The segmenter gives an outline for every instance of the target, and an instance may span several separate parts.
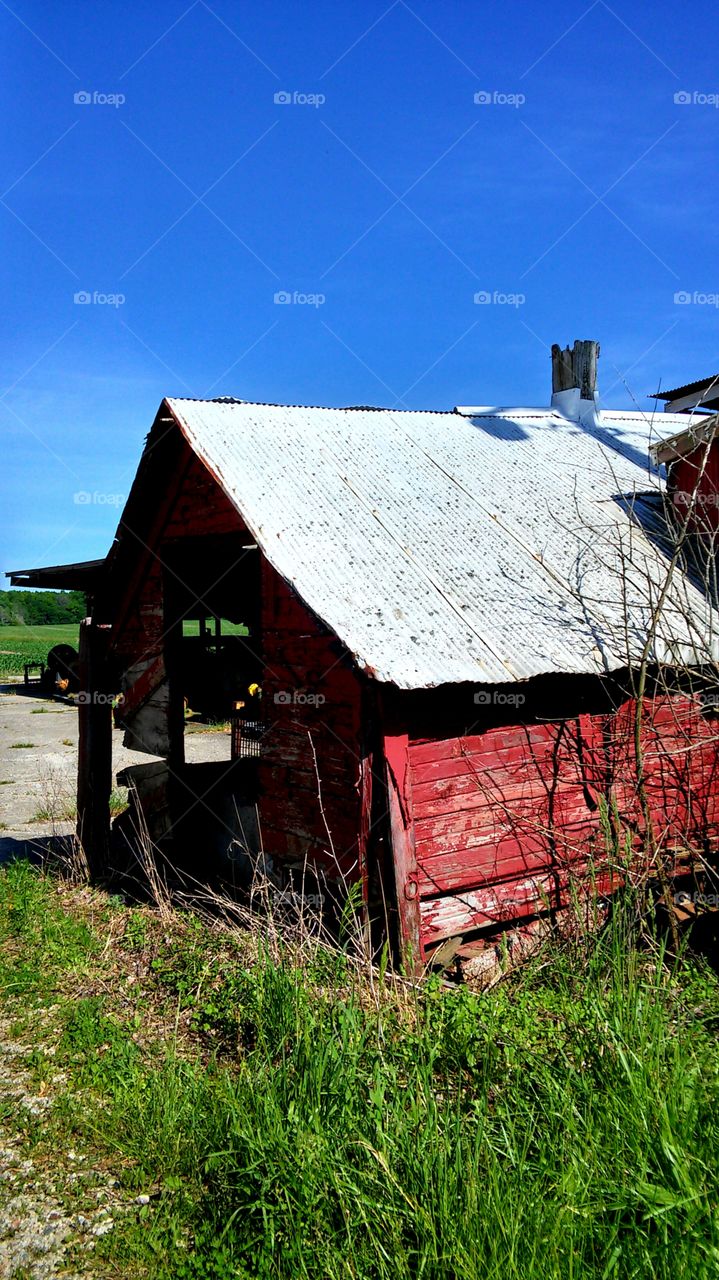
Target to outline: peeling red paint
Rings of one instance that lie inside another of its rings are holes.
[[[414,741],[409,745],[423,948],[454,933],[484,927],[547,908],[566,906],[570,889],[592,867],[609,887],[609,854],[603,844],[600,801],[616,809],[619,823],[637,850],[642,846],[644,823],[634,745],[635,702],[629,699],[610,713],[578,716],[544,724],[503,726],[462,738]],[[698,699],[667,694],[647,700],[642,729],[644,784],[655,834],[661,837],[663,850],[702,851],[708,840],[719,838],[719,757],[716,721],[707,718]]]

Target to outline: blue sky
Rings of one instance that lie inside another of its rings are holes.
[[[5,120],[0,213],[4,333],[0,353],[0,570],[90,558],[107,551],[149,427],[162,395],[224,395],[283,402],[449,408],[456,404],[535,404],[549,401],[551,342],[593,337],[601,341],[600,388],[608,407],[651,406],[647,393],[719,371],[718,265],[714,192],[719,129],[716,9],[707,3],[552,6],[468,2],[240,3],[236,0],[56,3],[0,0],[1,87]]]

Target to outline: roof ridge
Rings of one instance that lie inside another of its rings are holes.
[[[326,405],[263,401],[254,401],[231,396],[208,397],[178,396],[167,396],[167,400],[180,403],[240,405],[250,408],[268,408],[314,410],[337,413],[371,413],[397,415],[410,415],[423,414],[437,416],[472,417],[490,419],[513,419],[531,417],[565,418],[553,405],[539,406],[535,405],[519,406],[506,405],[479,407],[475,413],[462,406],[456,406],[451,409],[396,408],[385,406],[363,405]],[[650,420],[659,425],[663,420],[667,426],[673,418],[688,416],[666,413],[658,413],[653,409],[616,409],[601,407],[599,413],[604,419]],[[711,416],[713,411],[700,408],[696,410],[696,416],[704,415]]]
[[[228,396],[215,397],[167,396],[168,401],[187,403],[244,405],[259,408],[270,407],[281,408],[316,409],[333,412],[370,412],[396,414],[414,414],[421,413],[450,416],[454,416],[456,412],[454,408],[450,409],[405,409],[383,406],[361,405],[326,405],[279,402],[255,401]]]

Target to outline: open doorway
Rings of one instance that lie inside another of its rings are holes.
[[[182,622],[181,675],[183,693],[185,758],[198,759],[198,740],[203,739],[210,745],[208,759],[223,758],[217,749],[224,742],[224,758],[259,757],[263,731],[261,707],[261,663],[247,625],[213,615],[203,615],[198,618],[184,618]],[[188,752],[188,741],[192,739],[192,752]]]
[[[260,569],[258,548],[240,533],[225,536],[184,538],[163,547],[165,574],[166,663],[169,676],[173,722],[171,730],[175,761],[230,760],[259,754],[261,738],[262,639],[260,621]],[[206,737],[209,751],[204,758],[195,739]]]
[[[245,532],[231,534],[185,537],[162,545],[165,640],[165,663],[169,687],[169,713],[168,802],[176,861],[206,875],[218,874],[224,880],[241,885],[250,879],[259,844],[256,807],[258,788],[258,758],[262,736],[261,694],[263,669],[260,597],[260,552]]]

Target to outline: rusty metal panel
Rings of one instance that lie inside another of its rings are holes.
[[[452,413],[333,409],[174,399],[167,402],[189,443],[237,508],[270,563],[347,647],[360,666],[379,679],[409,690],[456,682],[502,683],[550,672],[593,673],[619,669],[640,652],[667,562],[616,497],[646,490],[651,485],[648,452],[653,430],[650,418],[640,413],[601,413],[591,426],[573,422],[554,409],[475,409]],[[669,599],[652,656],[659,661],[700,661],[691,637],[713,630],[705,600],[683,579]],[[673,425],[663,413],[662,430]]]

